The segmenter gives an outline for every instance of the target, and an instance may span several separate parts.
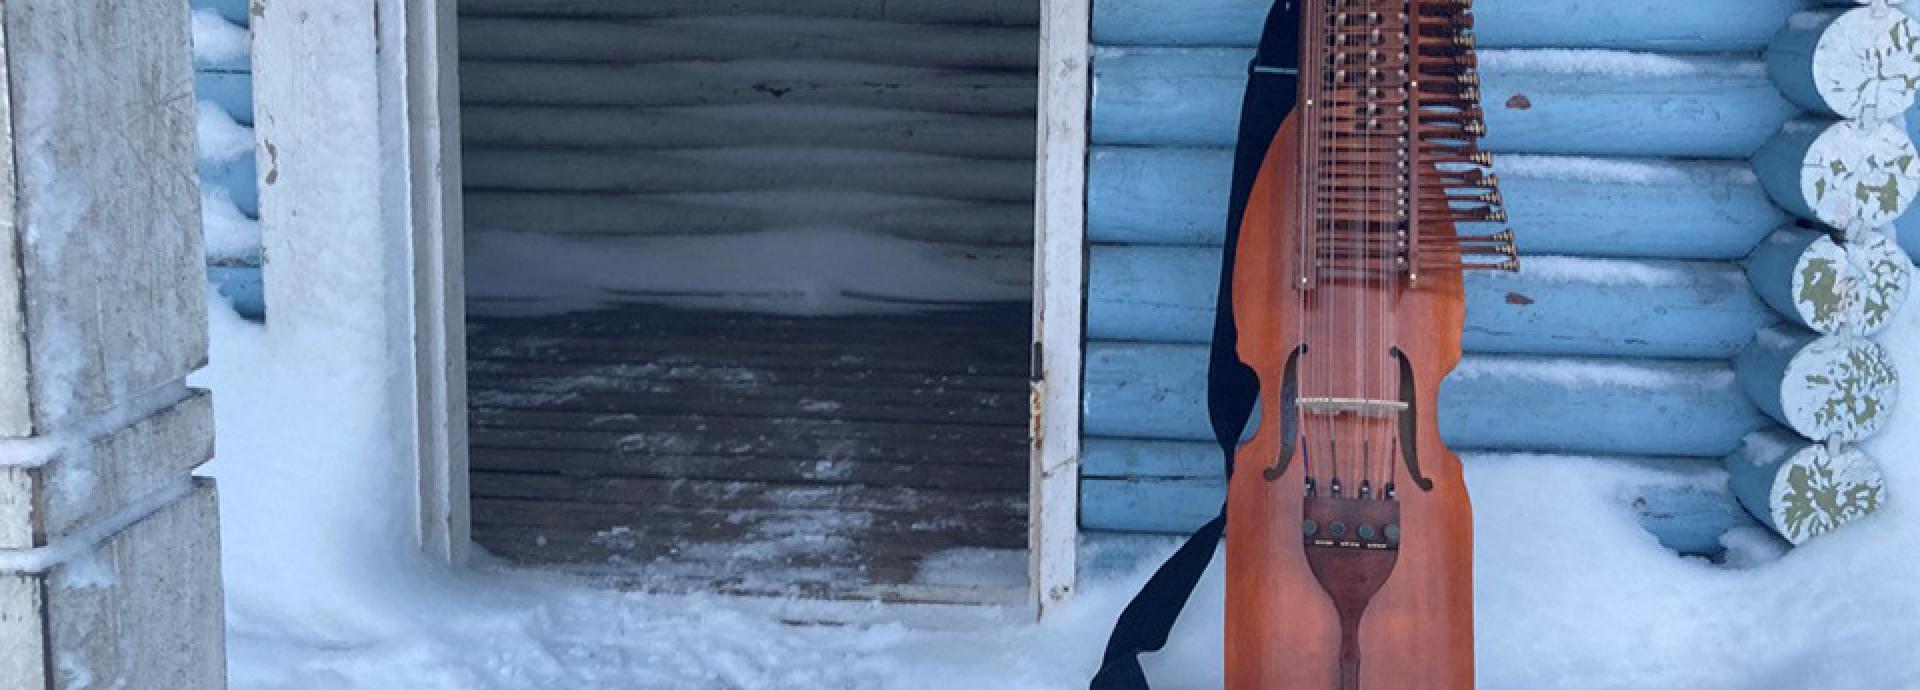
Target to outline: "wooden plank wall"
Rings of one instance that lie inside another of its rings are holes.
[[[950,2],[925,0],[464,0],[460,4],[467,223],[469,232],[541,232],[580,238],[732,233],[826,227],[998,250],[991,255],[1023,272],[1031,261],[1039,3],[1029,0]]]
[[[1488,139],[1524,257],[1521,274],[1468,277],[1467,359],[1443,389],[1442,429],[1456,450],[1600,455],[1675,468],[1674,483],[1650,483],[1624,504],[1669,546],[1690,553],[1713,553],[1722,531],[1752,522],[1724,491],[1703,489],[1693,477],[1712,472],[1746,434],[1770,424],[1741,391],[1727,360],[1778,317],[1756,298],[1738,262],[1787,216],[1767,199],[1746,159],[1799,111],[1774,88],[1759,55],[1804,0],[1478,0],[1477,6]],[[1219,453],[1210,447],[1204,407],[1205,350],[1215,296],[1233,140],[1248,58],[1268,5],[1266,0],[1094,0],[1095,81],[1089,179],[1089,257],[1082,525],[1090,533],[1179,533],[1193,529],[1216,512],[1225,487]]]
[[[244,58],[213,64],[196,61],[195,80],[196,99],[200,104],[213,106],[242,126],[251,127],[253,123],[251,64]],[[223,191],[243,215],[255,220],[259,217],[257,166],[255,156],[245,155],[229,161],[201,161],[197,169],[203,189],[216,188]],[[257,260],[225,260],[208,264],[208,277],[244,316],[257,319],[264,317],[264,294],[259,264]],[[247,0],[190,0],[195,14],[210,13],[236,26],[248,26]]]

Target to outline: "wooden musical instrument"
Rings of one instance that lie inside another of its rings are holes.
[[[1476,145],[1483,132],[1469,0],[1293,0],[1299,27],[1296,63],[1264,47],[1253,73],[1298,85],[1293,105],[1270,142],[1244,201],[1227,284],[1238,358],[1258,378],[1258,431],[1236,451],[1227,504],[1226,687],[1230,690],[1391,690],[1472,688],[1474,671],[1471,511],[1459,460],[1441,441],[1435,415],[1439,384],[1461,357],[1462,270],[1518,270],[1512,233],[1460,236],[1455,223],[1503,222],[1505,215],[1489,159]]]

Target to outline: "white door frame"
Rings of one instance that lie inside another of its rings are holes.
[[[1037,358],[1033,395],[1030,530],[1030,600],[1038,615],[1071,596],[1077,580],[1078,508],[1081,443],[1081,404],[1084,326],[1086,191],[1090,89],[1090,0],[1042,0],[1037,176],[1034,338]]]
[[[411,240],[415,423],[414,436],[419,478],[419,534],[423,548],[436,560],[455,565],[464,564],[471,536],[468,439],[465,303],[457,2],[453,0],[406,0],[403,36]]]

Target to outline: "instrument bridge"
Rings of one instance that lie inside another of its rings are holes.
[[[1305,413],[1327,415],[1352,414],[1365,417],[1388,417],[1397,415],[1409,409],[1409,403],[1399,400],[1385,400],[1345,397],[1301,397],[1296,400],[1297,407]]]

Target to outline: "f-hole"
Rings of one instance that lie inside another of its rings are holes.
[[[1262,474],[1267,481],[1275,481],[1284,475],[1295,452],[1298,427],[1298,394],[1297,369],[1298,359],[1308,350],[1307,345],[1301,344],[1290,354],[1285,364],[1280,395],[1281,405],[1280,417],[1282,425],[1282,445],[1273,466],[1265,469]]]
[[[1399,361],[1400,377],[1400,399],[1406,406],[1399,416],[1399,443],[1410,478],[1422,491],[1432,491],[1433,481],[1422,474],[1418,454],[1417,434],[1418,430],[1417,391],[1412,364],[1406,354],[1397,347],[1393,347],[1390,352]]]

